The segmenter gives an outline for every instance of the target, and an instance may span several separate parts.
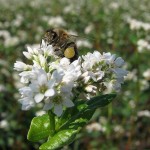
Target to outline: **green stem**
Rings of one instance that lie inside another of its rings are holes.
[[[50,136],[53,136],[55,133],[55,117],[54,113],[50,110],[48,112],[50,123]]]

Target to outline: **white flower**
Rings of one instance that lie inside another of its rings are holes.
[[[38,54],[38,50],[35,48],[32,49],[31,47],[27,46],[27,48],[28,52],[24,51],[23,53],[26,58],[29,59],[33,59],[33,56]]]
[[[57,84],[57,85],[61,82],[64,75],[64,72],[61,70],[55,70],[52,74],[51,79],[55,80],[55,84]]]
[[[81,74],[81,69],[80,71],[81,67],[79,64],[80,59],[79,61],[79,59],[70,64],[66,70],[64,71],[64,75],[62,81],[63,83],[67,83],[76,81]]]
[[[137,76],[137,70],[135,69],[131,71],[130,71],[126,77],[125,76],[125,80],[131,80],[135,82],[136,82],[138,77]]]
[[[92,45],[89,41],[85,40],[78,40],[76,43],[78,47],[83,47],[81,46],[85,47],[90,48],[92,47]]]
[[[142,110],[138,112],[137,115],[139,117],[149,117],[150,119],[150,111],[148,110]]]
[[[41,102],[44,98],[45,96],[47,97],[51,97],[55,95],[55,91],[53,87],[55,83],[55,81],[53,80],[48,80],[48,79],[47,75],[45,71],[41,69],[37,70],[39,71],[37,77],[37,79],[36,80],[32,80],[30,86],[32,90],[36,93],[34,97],[36,103],[37,103]]]
[[[58,89],[57,90],[54,97],[50,98],[51,99],[46,100],[44,108],[44,110],[48,110],[54,108],[54,112],[57,116],[61,116],[62,112],[63,112],[63,108],[64,106],[66,107],[70,107],[74,106],[74,104],[71,100],[73,96],[72,89],[74,85],[74,83],[70,81],[69,82],[65,82],[64,84],[63,79],[60,85],[60,88]]]
[[[35,48],[27,47],[28,51],[22,53],[32,62],[31,66],[22,62],[18,61],[14,64],[14,69],[21,72],[18,74],[21,78],[21,82],[26,84],[26,86],[19,89],[21,95],[21,99],[19,100],[22,105],[22,110],[27,110],[34,106],[38,103],[44,106],[43,110],[48,110],[52,109],[52,110],[57,116],[61,116],[64,109],[70,107],[74,106],[73,99],[79,95],[84,96],[88,99],[100,92],[104,92],[103,89],[107,88],[107,92],[109,89],[119,91],[124,80],[124,77],[127,73],[127,71],[121,68],[124,64],[124,60],[120,57],[117,58],[116,55],[112,55],[111,53],[105,53],[101,54],[97,50],[92,53],[87,53],[87,55],[80,57],[76,60],[71,63],[69,59],[65,58],[60,58],[54,55],[54,49],[52,45],[48,45],[43,40],[40,48]]]
[[[19,76],[21,76],[20,82],[21,81],[23,83],[29,83],[30,79],[34,78],[35,75],[33,71],[24,71],[19,74]]]
[[[45,68],[46,62],[46,58],[42,55],[40,54],[38,55],[39,59],[39,63],[41,66],[41,67]]]
[[[85,29],[84,31],[87,35],[88,34],[94,29],[94,25],[93,24],[89,24]]]
[[[94,64],[100,62],[101,60],[101,55],[98,51],[94,51],[94,53],[88,53],[84,56],[82,56],[82,57],[84,61],[82,64],[82,67],[86,70],[88,70],[92,68]]]
[[[51,100],[47,103],[45,103],[44,110],[49,110],[53,108],[54,108],[54,112],[57,116],[61,116],[63,111],[63,106],[67,107],[71,107],[74,106],[73,102],[65,97],[54,97],[56,98]]]
[[[148,23],[143,22],[138,20],[129,18],[128,21],[128,22],[130,25],[130,29],[133,30],[138,30],[142,29],[146,31],[149,31],[150,29],[150,24]]]
[[[43,39],[42,41],[41,48],[38,50],[42,52],[42,53],[45,57],[52,56],[54,57],[55,55],[54,50],[52,45],[47,45],[47,44]]]
[[[90,78],[94,80],[95,81],[101,80],[104,76],[104,71],[101,70],[102,66],[101,66],[98,64],[102,61],[101,57],[102,57],[100,53],[97,51],[96,50],[93,54],[91,53],[86,54],[88,55],[83,56],[84,62],[83,60],[82,66],[84,73],[83,72],[82,77],[86,77],[85,78],[84,82],[86,83]]]
[[[48,20],[48,24],[51,26],[56,27],[65,26],[66,24],[66,23],[61,16],[55,16],[57,17],[52,17]]]
[[[27,65],[24,63],[20,61],[16,61],[16,63],[14,65],[14,69],[18,71],[21,71],[30,70],[32,66],[28,65]]]
[[[29,97],[26,97],[19,99],[19,101],[22,105],[22,110],[29,110],[30,108],[35,106],[35,102],[34,102],[33,98]]]
[[[104,132],[106,130],[105,127],[104,127],[100,124],[96,122],[92,123],[86,126],[86,129],[89,131],[87,132],[100,131]]]
[[[143,71],[143,75],[146,80],[150,80],[150,69],[147,69],[144,73]]]
[[[0,128],[7,128],[9,125],[8,121],[6,120],[1,120],[0,123]]]
[[[63,106],[67,107],[71,107],[75,105],[74,104],[71,100],[72,94],[71,92],[72,88],[73,85],[69,84],[71,85],[63,85],[60,90],[60,91],[55,94],[55,97],[54,97],[50,99],[45,102],[44,110],[48,110],[54,108],[54,112],[57,116],[61,116],[61,115],[63,111]]]
[[[22,110],[28,110],[35,105],[35,103],[33,97],[33,92],[31,88],[29,87],[22,87],[24,88],[20,88],[19,91],[22,96],[21,100],[20,98],[19,101],[22,105]]]
[[[138,40],[137,44],[138,48],[138,51],[141,52],[146,50],[150,50],[150,44],[148,43],[149,42],[143,39],[139,39],[141,40]]]

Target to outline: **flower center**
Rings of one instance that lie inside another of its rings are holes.
[[[45,93],[48,88],[46,85],[44,85],[40,86],[40,89],[39,89],[41,93]]]
[[[58,104],[62,103],[62,97],[58,95],[52,100],[54,102],[52,103]]]

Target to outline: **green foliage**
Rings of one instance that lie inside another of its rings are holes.
[[[79,133],[79,132],[84,125],[86,125],[93,115],[96,109],[100,107],[103,107],[109,104],[114,99],[116,95],[114,94],[107,94],[109,95],[105,95],[97,96],[90,99],[92,100],[87,101],[83,100],[76,103],[76,105],[72,108],[68,108],[73,110],[70,116],[71,117],[66,120],[65,119],[68,114],[65,112],[71,113],[66,110],[64,113],[63,117],[60,118],[60,122],[58,118],[58,121],[60,125],[59,129],[55,132],[54,130],[54,135],[51,135],[50,126],[52,123],[50,119],[49,121],[49,116],[48,114],[44,114],[43,116],[36,117],[32,120],[28,134],[28,140],[35,142],[43,139],[48,137],[49,135],[48,141],[40,146],[40,149],[46,149],[53,150],[64,146],[72,142],[75,138],[77,133]]]
[[[71,0],[73,1],[61,0],[53,1],[47,0],[41,1],[43,0],[22,0],[0,0],[0,7],[1,12],[0,19],[0,103],[0,131],[1,135],[0,142],[0,149],[4,150],[8,149],[37,150],[41,142],[35,143],[27,142],[26,137],[30,122],[39,110],[40,106],[36,109],[23,112],[18,101],[20,97],[17,90],[20,86],[19,79],[13,69],[14,62],[18,59],[25,59],[21,52],[24,51],[27,44],[32,44],[40,43],[42,37],[45,30],[56,26],[74,31],[79,35],[79,39],[82,38],[87,40],[92,44],[92,48],[84,46],[78,48],[80,54],[91,52],[91,49],[97,49],[101,52],[109,51],[112,53],[116,53],[124,59],[127,63],[126,67],[133,75],[125,83],[115,102],[107,107],[99,109],[95,112],[93,117],[89,124],[96,123],[100,125],[102,129],[89,132],[86,127],[78,133],[77,140],[65,149],[69,150],[77,150],[81,149],[104,150],[108,149],[112,150],[129,149],[150,149],[150,133],[149,126],[150,122],[148,116],[139,116],[138,114],[142,111],[148,111],[150,107],[150,81],[144,78],[143,74],[150,66],[150,55],[149,50],[144,49],[141,53],[137,52],[138,48],[137,42],[141,39],[149,41],[150,31],[141,29],[137,30],[132,30],[127,20],[130,18],[149,24],[150,20],[149,16],[150,6],[149,0],[122,0],[118,1],[108,0],[99,0],[89,1]],[[55,129],[57,133],[60,128],[71,116],[71,114],[65,115],[72,110],[68,109],[56,123]],[[66,25],[57,25],[57,23],[53,26],[49,24],[51,17],[55,17],[60,15],[66,23]],[[87,26],[93,25],[93,29],[88,34],[84,32]],[[72,113],[78,112],[78,109],[74,109]],[[69,8],[71,8],[70,12],[65,11]],[[6,33],[2,37],[2,32]],[[79,108],[80,109],[84,108],[84,105]],[[96,133],[97,137],[93,137]]]
[[[33,118],[31,122],[30,128],[27,136],[27,139],[33,142],[35,142],[43,139],[48,137],[49,136],[50,126],[50,122],[48,114],[44,114],[44,115],[36,117]]]

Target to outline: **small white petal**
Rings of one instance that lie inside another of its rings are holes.
[[[45,92],[45,96],[50,97],[55,95],[55,90],[53,89],[49,89]]]
[[[61,116],[61,115],[63,111],[62,105],[61,104],[59,105],[55,105],[54,108],[54,112],[57,116]]]
[[[28,45],[27,48],[27,49],[29,53],[33,54],[33,52],[32,47],[31,49]]]
[[[50,101],[50,102],[45,104],[43,109],[45,110],[49,110],[53,108],[54,104]]]
[[[40,74],[38,77],[38,81],[39,85],[42,85],[40,86],[45,85],[47,84],[47,76],[44,74]]]
[[[111,70],[115,71],[113,72],[119,77],[117,78],[124,76],[126,76],[128,73],[129,72],[121,68],[116,68]]]
[[[46,60],[44,56],[43,55],[39,55],[39,57],[40,63],[42,67],[45,67]]]
[[[14,65],[14,69],[18,71],[23,71],[27,69],[27,65],[24,63],[20,61],[16,61],[16,63]]]
[[[53,78],[56,82],[57,83],[61,82],[62,78],[64,74],[63,71],[61,71],[55,70],[52,75],[52,80]]]
[[[115,61],[115,65],[119,67],[123,66],[124,64],[124,60],[120,57],[118,57]]]
[[[67,99],[64,99],[63,104],[67,107],[73,107],[74,105],[74,104],[71,100]]]
[[[49,88],[52,88],[54,86],[55,82],[55,80],[54,79],[50,79],[47,84]]]
[[[24,56],[28,59],[31,59],[32,58],[32,54],[28,52],[23,52]]]
[[[44,95],[40,93],[39,93],[37,94],[36,94],[34,98],[36,103],[38,103],[42,101],[44,97]]]

